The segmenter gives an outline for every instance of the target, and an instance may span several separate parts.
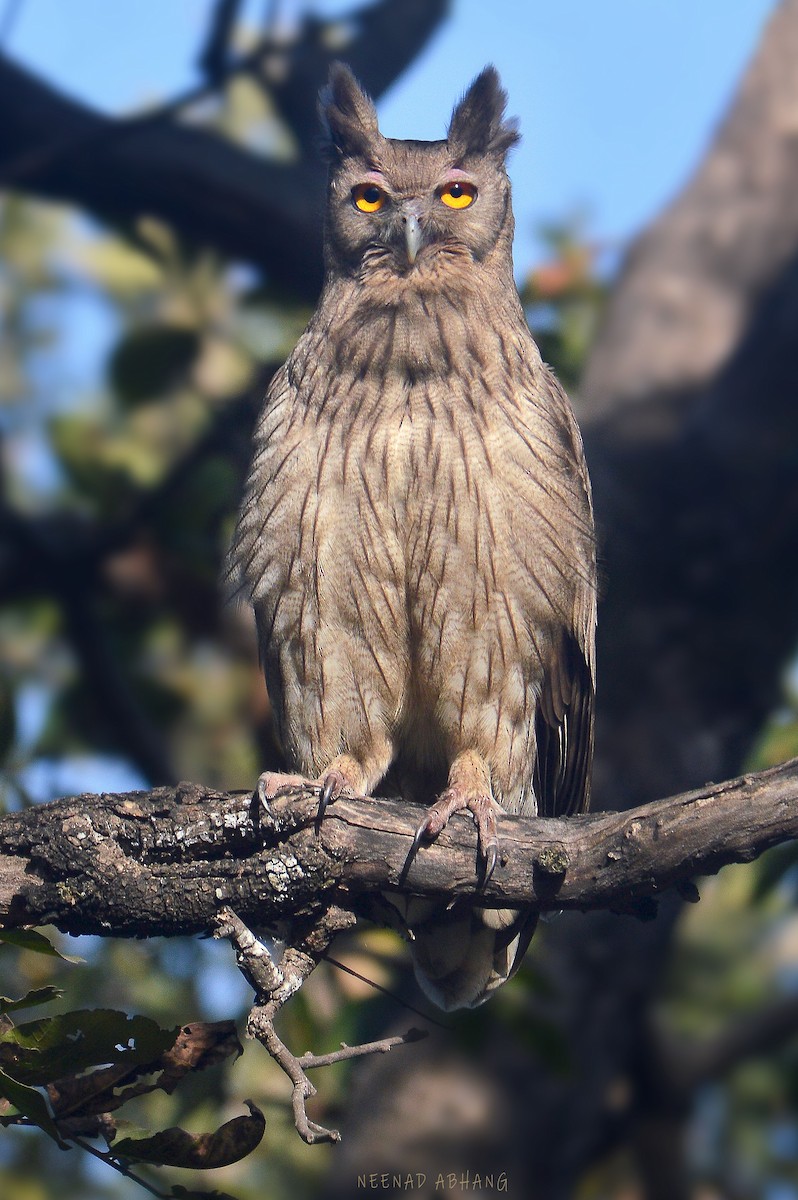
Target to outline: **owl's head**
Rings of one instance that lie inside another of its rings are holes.
[[[319,102],[330,172],[325,241],[328,269],[362,277],[377,273],[417,284],[423,282],[444,285],[452,259],[467,260],[470,264],[490,261],[510,269],[513,222],[505,157],[519,137],[515,123],[504,119],[506,96],[494,67],[488,66],[476,78],[454,110],[444,141],[389,140],[380,133],[375,107],[346,65],[335,63]]]

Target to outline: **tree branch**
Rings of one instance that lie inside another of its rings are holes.
[[[315,155],[301,153],[293,162],[272,161],[233,144],[217,133],[180,124],[175,110],[209,90],[207,84],[159,110],[127,119],[114,119],[69,98],[0,54],[0,185],[75,204],[109,222],[123,227],[148,214],[170,222],[185,238],[266,270],[271,279],[294,294],[315,298],[322,281],[321,245],[324,173]],[[317,135],[316,98],[332,57],[343,55],[364,68],[365,81],[377,96],[412,60],[447,14],[446,0],[385,0],[348,15],[352,38],[334,53],[324,41],[331,27],[343,22],[307,21],[297,42],[271,44],[267,37],[251,53],[222,73],[256,72],[288,120],[298,146],[308,149]]]
[[[0,821],[0,918],[6,927],[50,922],[66,932],[127,936],[185,935],[213,930],[222,904],[255,926],[314,921],[334,906],[348,912],[369,912],[369,900],[394,891],[446,899],[477,894],[475,831],[465,817],[455,817],[439,839],[407,862],[418,815],[417,808],[399,799],[341,798],[328,811],[318,833],[314,827],[318,800],[309,790],[295,789],[263,809],[250,794],[214,792],[191,784],[145,792],[78,796],[7,816]],[[798,761],[646,805],[625,813],[608,812],[569,819],[500,818],[502,860],[479,900],[501,906],[531,903],[544,910],[601,908],[649,916],[653,897],[698,875],[716,871],[726,863],[751,860],[770,846],[798,836]]]

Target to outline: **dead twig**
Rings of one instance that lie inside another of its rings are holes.
[[[298,1058],[283,1042],[274,1028],[274,1022],[283,1005],[296,993],[315,968],[323,952],[320,948],[321,941],[329,943],[340,929],[352,923],[349,915],[335,910],[328,911],[325,934],[320,938],[317,925],[308,940],[313,949],[287,946],[278,959],[230,908],[220,910],[215,936],[228,938],[235,948],[237,965],[256,993],[256,1002],[251,1011],[247,1025],[248,1036],[258,1040],[288,1077],[292,1085],[292,1105],[295,1126],[301,1138],[308,1144],[340,1141],[340,1133],[309,1119],[306,1102],[316,1094],[316,1089],[306,1075],[308,1070],[375,1053],[386,1053],[396,1046],[422,1040],[427,1032],[413,1028],[405,1034],[355,1046],[342,1045],[341,1049],[324,1055],[316,1055],[308,1051]]]

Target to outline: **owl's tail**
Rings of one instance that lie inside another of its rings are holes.
[[[534,910],[494,909],[457,904],[449,909],[430,901],[412,898],[407,901],[405,919],[413,935],[412,948],[416,976],[421,987],[430,1000],[444,1010],[478,1006],[513,975],[520,965],[536,927],[538,915]]]

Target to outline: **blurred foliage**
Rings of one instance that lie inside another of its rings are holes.
[[[546,260],[528,272],[519,290],[529,324],[545,361],[552,367],[567,391],[576,392],[587,354],[596,332],[608,291],[608,280],[598,270],[602,248],[585,238],[586,217],[579,212],[562,221],[548,223],[539,230],[539,236],[548,253]]]
[[[168,228],[148,219],[119,237],[54,206],[6,196],[0,199],[0,407],[2,505],[43,521],[51,539],[101,536],[109,545],[94,565],[59,560],[57,572],[17,592],[11,583],[0,598],[0,788],[6,809],[76,791],[159,783],[138,757],[119,712],[133,712],[159,741],[172,774],[230,788],[251,785],[271,748],[268,705],[248,616],[223,607],[219,580],[249,446],[258,395],[306,323],[309,313],[250,274],[209,254],[186,250]],[[55,1074],[71,1073],[82,1087],[113,1059],[126,1014],[142,1014],[128,1054],[141,1042],[142,1071],[158,1052],[141,1031],[174,1028],[198,1021],[241,1020],[250,998],[226,943],[81,941],[82,965],[36,953],[41,944],[0,942],[0,1014],[6,1122],[21,1112],[46,1127],[45,1087]],[[252,1046],[244,1059],[185,1076],[174,1093],[145,1087],[125,1105],[125,1157],[206,1163],[202,1178],[180,1173],[181,1186],[234,1193],[241,1198],[306,1194],[327,1160],[323,1148],[309,1155],[292,1128],[289,1084],[260,1048]],[[19,1127],[0,1134],[0,1195],[18,1198],[127,1196],[144,1193],[79,1151],[67,1153]],[[342,1002],[352,983],[343,975],[341,989],[325,967],[281,1022],[286,1040],[331,1049],[354,1037],[369,1010]],[[234,1139],[250,1150],[260,1138],[259,1118],[242,1116],[244,1095],[266,1113],[268,1152],[208,1170],[208,1161],[229,1160]],[[214,118],[244,136],[247,94],[233,88]],[[322,1108],[340,1103],[344,1071],[336,1068],[320,1085]],[[45,1058],[43,1037],[73,1048],[69,1071]],[[39,1041],[23,1065],[15,1043],[34,1033],[26,1009],[35,1007]],[[125,699],[117,712],[99,697],[109,682]],[[141,1164],[136,1170],[167,1193],[163,1172]],[[151,1133],[183,1129],[154,1143]],[[75,632],[86,617],[89,634]]]

